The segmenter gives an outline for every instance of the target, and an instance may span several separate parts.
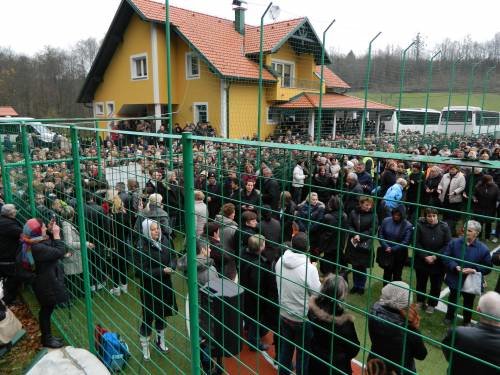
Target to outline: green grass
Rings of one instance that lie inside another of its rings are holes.
[[[426,98],[426,93],[422,92],[418,93],[403,93],[401,108],[425,108]],[[369,92],[368,97],[371,100],[398,107],[399,97],[399,93],[391,93]],[[429,108],[435,109],[439,111],[448,105],[448,92],[434,92],[429,95]],[[500,111],[500,94],[496,93],[486,93],[484,105],[486,110]],[[451,105],[464,106],[467,104],[467,94],[463,93],[453,93],[451,100]],[[476,106],[480,107],[482,102],[482,93],[473,93],[470,97],[470,106]],[[360,97],[364,97],[364,91],[355,91],[350,94]]]

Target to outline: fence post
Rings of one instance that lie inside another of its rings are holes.
[[[361,149],[365,148],[364,147],[365,138],[364,134],[365,130],[365,126],[367,110],[368,90],[368,86],[370,78],[371,64],[372,43],[381,35],[381,31],[370,41],[369,45],[367,59],[367,65],[365,75],[364,99],[364,105],[362,121],[360,132],[361,140]]]
[[[87,329],[89,349],[92,353],[96,354],[94,339],[94,326],[92,310],[92,305],[90,285],[89,261],[86,237],[86,232],[83,195],[82,183],[80,165],[80,157],[77,130],[72,124],[70,129],[71,135],[71,143],[73,163],[76,200],[76,209],[78,220],[78,224],[80,240],[80,245],[82,260],[85,298],[85,305],[87,325]]]
[[[98,170],[98,177],[100,181],[102,178],[103,171],[102,170],[102,164],[101,145],[101,141],[100,137],[101,133],[98,130],[99,126],[97,121],[94,121],[94,126],[96,134],[96,150],[97,154]]]
[[[2,176],[2,180],[4,197],[5,203],[12,203],[11,189],[10,180],[10,171],[11,170],[6,167],[4,151],[3,144],[3,139],[0,139],[0,165]],[[8,137],[9,135],[7,134],[3,137]]]
[[[31,154],[30,156],[28,137],[25,124],[24,125],[24,121],[21,125],[22,146],[25,164],[27,180],[27,185],[29,198],[30,210],[32,217],[36,217],[36,209],[34,193],[33,184],[33,172],[31,164]]]
[[[449,140],[448,133],[448,126],[450,114],[450,110],[451,100],[453,90],[456,71],[456,66],[463,58],[464,57],[460,57],[452,63],[451,76],[449,86],[448,103],[446,109],[447,107],[447,113],[446,118],[445,129],[446,145],[449,145],[448,138]],[[467,114],[464,115],[467,117]]]
[[[322,116],[322,106],[323,94],[324,72],[325,49],[326,37],[327,32],[336,20],[334,19],[324,31],[323,34],[322,46],[321,57],[321,70],[320,75],[319,98],[318,121],[318,131],[316,144],[319,145],[321,138]],[[330,62],[333,64],[333,61]]]
[[[423,134],[423,138],[425,141],[426,128],[428,120],[428,112],[429,100],[430,92],[432,88],[433,63],[435,58],[442,53],[439,51],[433,55],[429,61],[429,65],[428,82],[426,96],[425,108],[424,123]],[[439,127],[439,122],[438,125]]]
[[[188,132],[183,132],[182,137],[183,169],[185,198],[185,225],[186,245],[188,264],[188,282],[189,304],[189,318],[191,351],[191,374],[200,374],[200,357],[199,324],[198,294],[197,275],[196,252],[196,229],[194,205],[194,170],[193,147],[192,134]]]
[[[402,59],[400,69],[400,87],[398,103],[397,120],[397,126],[395,134],[395,151],[398,152],[399,138],[400,113],[401,109],[402,101],[402,97],[404,85],[405,72],[406,62],[406,58],[408,50],[417,42],[413,41],[403,52],[402,55]]]
[[[466,111],[465,110],[464,122],[463,135],[465,138],[466,132],[466,127],[467,123],[470,100],[471,93],[473,89],[474,82],[474,76],[476,68],[480,65],[480,61],[472,65],[470,74],[469,79],[467,94]],[[484,109],[482,107],[481,109],[481,119],[483,118],[483,113]],[[474,124],[472,124],[472,118],[471,121],[471,125],[472,129],[473,129]],[[483,123],[481,120],[480,126],[482,127]],[[479,135],[481,132],[481,130],[479,130]],[[473,130],[472,132],[471,135],[473,134]]]

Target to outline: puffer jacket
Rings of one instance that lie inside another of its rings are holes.
[[[35,278],[33,284],[34,293],[38,301],[41,306],[53,306],[67,302],[69,297],[64,284],[64,272],[63,267],[60,261],[66,253],[66,249],[63,240],[53,240],[49,239],[42,242],[32,245],[31,249],[36,268],[35,273]]]
[[[397,259],[406,259],[408,251],[407,247],[412,239],[413,229],[412,225],[405,217],[405,210],[404,206],[398,206],[392,210],[392,212],[396,211],[400,213],[402,218],[400,222],[396,223],[392,217],[388,217],[383,220],[379,229],[379,243],[384,250],[389,246]]]
[[[328,366],[313,356],[310,357],[309,364],[309,374],[352,374],[351,361],[359,352],[359,341],[354,324],[354,320],[353,316],[346,313],[339,303],[337,304],[334,315],[320,308],[316,303],[317,297],[313,295],[309,301],[309,311],[308,316],[309,320],[312,324],[312,338],[309,351],[332,366]]]
[[[420,218],[417,224],[416,241],[417,250],[414,250],[414,268],[417,270],[424,270],[433,274],[444,273],[444,267],[442,262],[442,258],[438,254],[443,254],[447,246],[451,239],[451,233],[448,225],[446,222],[440,221],[436,224],[432,225],[427,222],[425,218]],[[425,262],[424,258],[435,254],[437,258],[433,264],[429,264]]]
[[[383,306],[378,302],[373,305],[369,319],[368,326],[370,338],[372,342],[371,351],[376,355],[381,356],[387,367],[387,374],[393,371],[397,374],[404,373],[401,369],[384,360],[384,358],[399,364],[400,365],[404,348],[404,361],[402,366],[412,371],[416,372],[415,359],[424,360],[427,355],[427,350],[421,337],[416,335],[421,333],[409,327],[408,328],[411,332],[406,332],[400,328],[405,326],[405,320],[399,311],[388,308]],[[367,359],[379,358],[370,353]],[[389,324],[389,322],[395,324],[396,326]]]
[[[466,181],[463,173],[459,172],[454,176],[452,178],[448,172],[442,178],[440,182],[438,187],[439,195],[439,200],[443,203],[445,202],[446,194],[450,185],[449,194],[450,194],[449,199],[449,203],[461,203],[463,200],[462,192],[465,190],[466,185]]]
[[[319,201],[315,206],[310,205],[308,202],[304,202],[298,206],[297,215],[298,219],[297,222],[301,231],[311,233],[318,229],[320,224],[319,224],[323,219],[325,207],[324,202]]]

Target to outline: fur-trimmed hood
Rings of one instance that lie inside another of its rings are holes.
[[[345,323],[349,321],[352,322],[354,321],[354,317],[351,315],[344,312],[339,316],[334,316],[322,309],[316,304],[317,296],[312,296],[309,300],[309,312],[315,315],[319,319],[317,320],[323,321],[329,323],[333,322],[340,325]]]

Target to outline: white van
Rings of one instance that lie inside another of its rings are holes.
[[[19,125],[23,122],[26,124],[27,130],[32,136],[34,145],[43,147],[52,145],[56,141],[57,135],[39,121],[32,121],[35,119],[28,117],[0,117],[0,136],[2,143],[7,135],[11,142],[15,143],[20,133]],[[18,141],[20,142],[20,137]]]

